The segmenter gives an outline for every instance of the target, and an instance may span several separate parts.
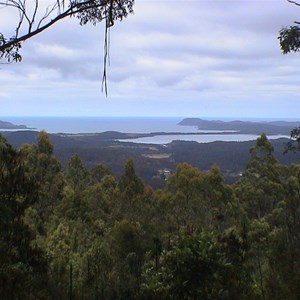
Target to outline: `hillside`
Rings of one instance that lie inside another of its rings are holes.
[[[30,129],[27,126],[23,125],[16,125],[10,122],[5,121],[1,121],[0,119],[0,129],[7,129],[5,130],[9,129],[7,130],[16,129]]]
[[[287,122],[283,121],[263,122],[237,121],[204,120],[199,118],[185,118],[178,124],[184,126],[196,126],[200,130],[236,131],[240,133],[247,134],[258,134],[265,133],[269,135],[274,134],[289,135],[292,128],[299,126],[300,122]]]

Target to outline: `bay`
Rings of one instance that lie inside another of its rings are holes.
[[[200,143],[208,143],[217,141],[238,142],[248,141],[252,140],[256,140],[260,135],[248,134],[207,134],[203,135],[199,134],[200,135],[161,135],[134,139],[122,140],[118,141],[125,142],[141,143],[148,144],[167,144],[177,140],[182,141],[192,141]],[[270,139],[288,138],[288,136],[278,135],[271,135],[267,137]]]

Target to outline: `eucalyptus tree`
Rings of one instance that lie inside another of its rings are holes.
[[[232,279],[230,275],[231,265],[224,252],[222,252],[216,236],[211,232],[203,232],[195,233],[191,234],[180,234],[172,240],[170,248],[162,252],[159,257],[158,261],[148,261],[144,266],[142,275],[143,281],[141,288],[141,299],[161,299],[165,300],[174,299],[184,299],[188,300],[195,299],[232,299],[232,291],[233,287],[232,283]],[[235,299],[252,299],[244,297],[239,292]]]
[[[273,155],[274,150],[272,144],[263,133],[257,140],[255,146],[250,149],[250,159],[247,164],[245,171],[235,186],[235,191],[241,203],[247,212],[248,216],[251,220],[256,219],[260,219],[271,213],[272,211],[283,197],[283,188],[281,183],[282,167]]]
[[[34,244],[35,234],[24,221],[25,211],[38,200],[37,193],[37,186],[32,177],[28,175],[20,152],[16,150],[0,135],[0,236],[0,291],[1,299],[23,299],[38,298],[37,293],[43,289],[43,280],[45,273],[46,264],[41,252]]]
[[[27,174],[33,178],[37,186],[38,199],[33,207],[37,212],[43,222],[47,220],[52,213],[55,205],[57,203],[62,199],[62,194],[64,185],[64,181],[60,163],[56,158],[53,153],[54,148],[49,136],[45,131],[41,131],[37,137],[36,143],[32,145],[27,144],[21,145],[20,152],[24,160],[24,164],[27,170]]]
[[[298,52],[300,49],[300,22],[298,21],[294,21],[294,24],[288,27],[284,27],[279,31],[279,35],[278,37],[280,45],[281,50],[283,54],[286,54],[290,52]],[[300,7],[300,1],[288,0],[286,1],[296,6]]]

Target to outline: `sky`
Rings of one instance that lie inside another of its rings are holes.
[[[293,21],[300,20],[300,8],[282,0],[136,0],[133,14],[121,22],[117,22],[110,30],[110,65],[107,70],[108,82],[108,97],[101,90],[103,65],[104,24],[80,26],[75,18],[64,20],[37,36],[26,41],[21,50],[23,59],[21,63],[0,64],[0,116],[161,116],[237,118],[300,119],[300,52],[282,56],[277,38],[279,30],[284,26],[293,25]],[[0,31],[7,36],[12,35],[17,24],[14,12],[7,8],[0,8]],[[51,4],[51,0],[40,0],[45,7]]]

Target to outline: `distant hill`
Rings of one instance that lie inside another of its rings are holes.
[[[237,120],[235,121],[205,120],[198,118],[186,118],[181,121],[178,125],[185,126],[197,126],[199,130],[209,130],[228,131],[228,130],[232,131],[236,131],[243,134],[259,134],[264,133],[268,135],[289,135],[291,130],[296,127],[300,125],[300,121],[298,122],[273,121],[271,122],[259,122],[241,121]]]
[[[30,129],[26,126],[24,125],[16,125],[12,123],[5,121],[1,121],[0,119],[0,130],[11,129]]]

